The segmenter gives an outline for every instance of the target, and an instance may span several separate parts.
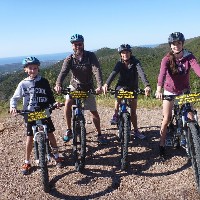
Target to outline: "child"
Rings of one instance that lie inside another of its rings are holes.
[[[199,78],[200,76],[200,65],[195,57],[192,52],[190,52],[184,48],[185,37],[184,37],[183,33],[179,32],[174,32],[169,35],[168,39],[168,43],[171,49],[163,58],[161,62],[160,71],[158,77],[156,94],[156,98],[163,100],[163,107],[163,118],[160,130],[160,136],[159,151],[162,158],[166,159],[166,155],[165,142],[167,131],[167,126],[172,115],[172,110],[174,101],[170,100],[164,100],[163,99],[163,92],[165,96],[166,95],[179,95],[190,92],[190,70],[192,69]],[[190,112],[187,118],[193,119],[192,113]],[[171,143],[170,138],[167,143]]]
[[[17,110],[17,103],[20,98],[23,98],[23,110],[27,110],[34,111],[36,107],[42,109],[46,109],[51,103],[51,105],[55,103],[54,97],[48,81],[44,78],[38,75],[39,70],[40,62],[37,58],[33,57],[28,57],[23,60],[22,65],[23,63],[24,70],[29,76],[23,80],[19,83],[15,92],[13,96],[10,100],[10,113],[16,116]],[[30,172],[31,167],[30,160],[30,156],[32,151],[33,143],[33,138],[32,123],[29,122],[26,124],[27,130],[26,150],[25,157],[25,162],[22,167],[22,173],[27,176]],[[58,148],[53,132],[55,130],[54,126],[50,117],[47,119],[48,135],[52,150],[56,163],[59,168],[63,167],[63,158],[59,157]]]
[[[131,91],[137,90],[138,88],[138,76],[140,77],[145,87],[145,95],[149,97],[151,89],[150,85],[143,70],[141,65],[138,59],[137,59],[132,55],[131,46],[128,44],[122,44],[118,49],[121,59],[116,63],[115,67],[111,73],[103,87],[104,94],[106,93],[110,85],[114,79],[117,75],[118,74],[120,74],[117,85],[116,86],[116,90],[119,90],[125,87]],[[137,104],[137,97],[136,97],[130,102],[131,110],[131,121],[134,128],[134,132],[135,137],[137,137],[144,140],[145,136],[138,130],[137,121],[137,116],[136,112]],[[111,124],[117,124],[118,119],[119,101],[115,100],[115,112],[111,121]]]

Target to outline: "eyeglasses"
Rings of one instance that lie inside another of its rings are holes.
[[[82,43],[73,43],[74,46],[82,46],[84,44]]]

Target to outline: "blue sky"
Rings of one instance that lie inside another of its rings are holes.
[[[172,32],[179,31],[183,33],[186,39],[192,38],[200,35],[200,0],[169,0],[167,1],[159,0],[72,0],[1,0],[0,3],[0,58],[54,53],[71,52],[70,36],[75,33],[79,33],[83,35],[85,39],[85,49],[90,50],[99,49],[105,47],[116,48],[123,43],[128,43],[133,46],[152,44],[159,44],[167,42],[168,35]]]

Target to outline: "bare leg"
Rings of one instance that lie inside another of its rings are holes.
[[[95,125],[96,130],[99,136],[100,135],[101,135],[100,118],[99,115],[97,111],[90,111],[92,115],[94,125]]]
[[[134,129],[135,130],[133,131],[138,130],[137,121],[137,116],[136,112],[137,106],[137,99],[133,99],[131,102],[131,121]]]
[[[33,147],[33,136],[27,136],[26,144],[26,148],[25,159],[26,161],[30,161],[30,157]]]
[[[66,99],[65,104],[64,110],[64,114],[66,122],[67,129],[71,129],[71,124],[72,112],[72,108],[73,100],[71,99]]]
[[[167,130],[167,126],[169,122],[172,115],[172,113],[173,101],[163,100],[163,118],[160,131],[160,146],[165,146],[165,142]]]
[[[57,147],[57,143],[54,135],[52,131],[51,133],[48,133],[49,140],[51,145],[51,147],[56,148]]]
[[[115,115],[117,116],[118,115],[119,107],[119,101],[115,100],[115,107],[114,105],[115,109]]]

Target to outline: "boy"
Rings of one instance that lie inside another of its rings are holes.
[[[15,92],[13,96],[10,100],[10,113],[16,116],[17,110],[17,103],[20,98],[23,98],[23,110],[27,110],[34,111],[36,107],[42,109],[46,109],[51,103],[51,105],[55,103],[55,100],[51,89],[48,80],[47,80],[39,75],[39,70],[40,62],[37,58],[33,57],[26,57],[22,62],[25,71],[29,76],[23,80],[19,83]],[[27,130],[26,150],[25,157],[25,162],[22,167],[22,173],[27,176],[30,172],[31,167],[30,160],[30,156],[32,151],[33,145],[33,138],[32,123],[29,122],[26,124]],[[54,126],[50,117],[44,121],[47,121],[48,133],[49,140],[52,148],[52,150],[57,166],[61,168],[63,165],[63,159],[59,156],[57,144],[53,132],[55,130]]]

